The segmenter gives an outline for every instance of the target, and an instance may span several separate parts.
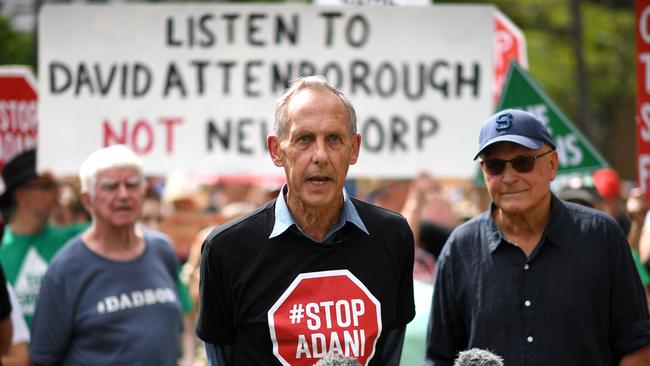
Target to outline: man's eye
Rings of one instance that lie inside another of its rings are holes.
[[[341,139],[339,135],[330,135],[329,138],[328,138],[331,143],[337,143],[341,141]]]
[[[140,182],[127,182],[126,185],[127,189],[134,190],[134,189],[138,189],[140,186]]]
[[[140,187],[141,185],[141,179],[137,177],[133,177],[135,178],[128,179],[125,183],[125,184],[128,189],[136,189]]]
[[[118,183],[116,182],[105,182],[107,183],[102,183],[101,187],[105,190],[111,191],[117,189],[118,185]]]

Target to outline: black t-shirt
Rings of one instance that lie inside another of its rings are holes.
[[[218,345],[232,345],[234,365],[278,365],[280,356],[294,365],[312,365],[330,349],[339,347],[343,354],[360,359],[371,359],[369,365],[380,365],[386,336],[391,330],[403,328],[414,316],[412,277],[414,251],[412,234],[404,218],[392,212],[351,198],[370,235],[348,222],[340,231],[335,244],[317,243],[289,229],[275,238],[269,238],[275,219],[273,202],[241,219],[223,225],[212,232],[204,242],[201,267],[201,308],[197,325],[197,335],[204,341]],[[286,357],[296,357],[297,362]]]
[[[421,221],[420,228],[420,241],[422,248],[433,255],[437,259],[444,245],[451,233],[453,229],[449,228],[427,221]]]

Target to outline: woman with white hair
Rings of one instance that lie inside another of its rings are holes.
[[[143,230],[136,224],[141,214],[145,184],[141,160],[125,146],[116,145],[95,151],[83,163],[80,169],[82,201],[92,216],[92,224],[86,231],[69,241],[53,260],[43,280],[32,324],[31,361],[38,365],[173,365],[177,363],[179,335],[182,329],[182,315],[176,288],[177,261],[171,243],[157,232]]]

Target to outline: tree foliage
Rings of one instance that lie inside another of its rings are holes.
[[[4,17],[0,15],[0,65],[14,64],[19,65],[27,65],[33,68],[36,63],[34,37],[32,33],[18,33],[14,32],[9,21]]]
[[[634,125],[634,120],[627,120],[635,105],[635,50],[634,1],[596,0],[579,2],[582,15],[582,49],[585,57],[590,113],[589,120],[579,121],[578,90],[575,47],[577,40],[572,37],[571,30],[574,21],[570,10],[571,0],[471,0],[449,0],[435,3],[493,3],[520,28],[526,35],[530,74],[538,81],[551,97],[571,119],[578,122],[583,131],[602,152],[611,157],[614,147],[607,144],[608,137],[623,124]],[[631,134],[628,141],[634,141]]]

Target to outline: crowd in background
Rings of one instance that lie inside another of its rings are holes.
[[[283,179],[274,177],[199,175],[176,172],[164,177],[148,177],[139,225],[165,233],[173,242],[180,265],[179,277],[188,298],[184,303],[186,333],[178,340],[182,345],[182,355],[178,363],[183,365],[206,365],[201,344],[192,333],[198,305],[200,252],[204,237],[216,226],[250,212],[276,196],[284,183]],[[425,350],[425,341],[434,280],[436,259],[453,228],[488,208],[489,198],[484,189],[464,180],[441,180],[423,173],[413,179],[395,180],[363,179],[349,181],[346,187],[352,195],[400,213],[405,216],[415,236],[414,283],[416,318],[408,325],[402,359],[403,365],[415,365],[422,361]],[[48,263],[67,240],[89,226],[92,218],[81,203],[79,180],[75,177],[56,177],[49,173],[36,173],[34,156],[32,151],[27,161],[22,161],[3,173],[8,189],[18,192],[13,202],[2,202],[3,223],[14,222],[13,232],[23,230],[41,235],[43,230],[48,232],[41,245],[47,247],[40,270],[45,271]],[[552,188],[559,198],[599,209],[614,217],[628,238],[646,294],[650,296],[650,222],[646,215],[648,208],[643,192],[633,187],[634,183],[622,181],[614,169],[607,168],[588,174],[579,174],[557,178]],[[3,365],[28,365],[27,349],[30,341],[28,328],[33,312],[33,302],[26,290],[13,256],[2,248],[0,255],[12,297],[12,318],[14,333],[11,347],[2,357]],[[5,230],[3,244],[21,236]],[[23,173],[23,181],[11,183]],[[16,287],[19,291],[18,298],[13,293]]]

